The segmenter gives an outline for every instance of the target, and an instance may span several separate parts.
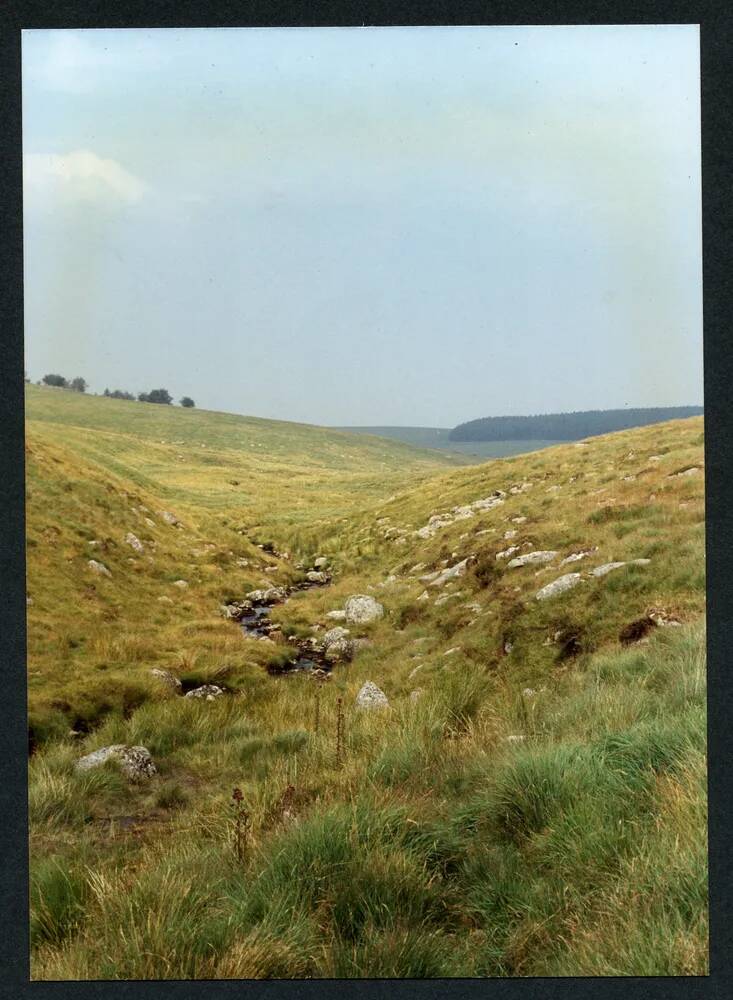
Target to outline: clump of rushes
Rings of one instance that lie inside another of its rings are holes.
[[[344,718],[343,707],[343,700],[340,695],[337,700],[336,727],[336,764],[337,768],[341,768],[343,761]]]
[[[245,860],[250,819],[249,813],[243,803],[243,793],[238,787],[233,789],[232,796],[232,803],[234,810],[234,847],[237,860],[241,863]]]
[[[314,733],[318,734],[320,726],[320,683],[317,682],[315,692],[314,725]]]

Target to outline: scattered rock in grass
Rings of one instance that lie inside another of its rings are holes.
[[[168,511],[162,511],[161,514],[162,519],[167,523],[173,526],[177,526],[181,523],[177,517],[172,513]]]
[[[330,662],[334,662],[351,659],[354,652],[354,642],[351,638],[349,629],[338,626],[331,629],[324,634],[321,640],[321,645],[325,658]]]
[[[157,598],[158,602],[167,604],[172,605],[174,604],[173,600],[170,597],[166,596],[160,596]]]
[[[517,517],[510,518],[512,522],[518,524],[522,524],[526,522],[528,517],[524,516],[517,516]]]
[[[332,620],[345,620],[346,616],[346,611],[341,609],[337,609],[326,613],[325,618]]]
[[[444,570],[433,580],[429,584],[430,587],[443,587],[448,581],[459,578],[465,575],[471,557],[467,557],[458,563]]]
[[[352,595],[346,602],[344,608],[346,615],[346,621],[352,624],[362,624],[371,622],[380,618],[384,615],[384,607],[372,597],[368,595]]]
[[[414,667],[411,671],[408,676],[408,680],[412,680],[417,673],[423,668],[424,664],[420,663]]]
[[[581,573],[570,573],[562,576],[540,589],[535,596],[537,600],[543,600],[557,596],[575,587],[581,580]]]
[[[185,695],[186,698],[202,699],[208,701],[212,701],[224,695],[226,691],[217,685],[211,684],[204,684],[187,692]]]
[[[519,532],[515,529],[509,529],[504,534],[504,540],[510,540],[516,537]]]
[[[185,589],[189,587],[188,581],[181,579],[178,580],[174,581],[173,585],[181,589]]]
[[[366,681],[357,694],[355,701],[355,708],[362,710],[376,710],[389,707],[389,702],[385,694],[377,685],[370,681]]]
[[[329,577],[327,573],[319,570],[311,570],[306,573],[306,578],[308,582],[319,584],[327,584],[329,581]]]
[[[287,595],[286,588],[279,586],[257,589],[246,593],[246,599],[254,606],[267,605],[280,602],[286,599]]]
[[[92,752],[77,760],[75,767],[80,771],[90,770],[102,765],[109,760],[117,761],[122,772],[130,781],[137,782],[145,780],[151,777],[156,773],[157,769],[147,748],[141,746],[111,745]]]
[[[593,548],[576,552],[569,555],[560,561],[560,566],[568,564],[582,560],[596,551],[598,547],[593,547]]]
[[[522,694],[524,697],[531,698],[535,696],[536,692],[533,688],[528,687],[522,690]]]
[[[462,647],[458,646],[457,647],[453,647],[447,650],[443,653],[443,657],[448,657],[460,652]]]
[[[424,602],[428,600],[430,595],[429,595],[427,590],[426,590],[422,592],[422,593],[416,600],[419,602]]]
[[[159,668],[151,668],[150,674],[170,688],[180,691],[182,687],[181,680],[169,671]]]
[[[693,467],[688,468],[668,475],[668,478],[675,478],[686,477],[690,476],[695,475],[700,471],[699,467]]]
[[[658,625],[662,627],[679,627],[682,623],[677,619],[670,616],[669,612],[663,608],[657,607],[653,607],[648,612],[648,616]]]
[[[495,558],[498,560],[508,559],[513,556],[515,552],[519,551],[519,546],[515,545],[497,553]]]
[[[439,607],[452,600],[460,597],[464,593],[461,591],[453,593],[444,594],[437,598],[434,603],[434,607]]]
[[[100,575],[104,575],[110,577],[112,575],[110,571],[104,564],[93,559],[88,560],[88,567],[94,572]]]
[[[131,532],[128,532],[125,537],[124,542],[130,546],[137,552],[142,552],[144,549],[143,543]]]
[[[626,561],[611,562],[597,567],[591,570],[591,574],[596,577],[601,577],[614,570],[627,565],[648,565],[651,561],[648,559],[636,559],[628,562]]]
[[[518,568],[530,564],[539,564],[549,562],[559,554],[555,551],[547,551],[536,551],[530,552],[512,559],[507,563],[507,568]]]
[[[316,570],[325,570],[329,564],[329,560],[323,556],[318,556],[314,561],[313,565]]]

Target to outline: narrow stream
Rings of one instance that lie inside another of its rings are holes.
[[[289,639],[289,644],[297,646],[299,651],[295,657],[282,666],[271,665],[267,668],[269,673],[275,675],[280,675],[316,669],[330,671],[330,664],[301,640]],[[276,605],[274,603],[258,605],[247,611],[239,620],[243,633],[247,636],[258,638],[269,637],[273,633],[279,632],[279,626],[272,622],[269,616],[271,608]],[[293,592],[326,585],[328,584],[305,582],[293,588]],[[276,603],[287,603],[287,597],[285,601]]]

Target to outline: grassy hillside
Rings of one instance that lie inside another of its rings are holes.
[[[29,694],[36,749],[30,760],[33,976],[40,979],[703,974],[707,963],[705,759],[703,425],[697,417],[448,472],[415,449],[314,429],[281,425],[33,390],[29,395]],[[273,677],[263,668],[285,654],[292,636],[320,635],[351,594],[371,594],[385,606],[381,620],[349,629],[369,642],[321,683],[304,673]],[[221,617],[218,605],[255,587],[296,582],[317,554],[331,560],[332,585],[298,593],[272,611],[283,632],[262,643]],[[145,784],[129,784],[111,764],[82,774],[73,768],[79,755],[118,742],[149,748],[159,772]],[[229,693],[213,703],[175,696],[149,674],[151,667],[166,668],[188,683],[218,680]],[[354,696],[367,679],[385,691],[390,708],[358,712]],[[248,821],[240,859],[233,850],[233,787],[241,788]],[[538,601],[539,589],[571,571],[581,574],[572,590]],[[549,550],[548,561],[512,566],[511,559]],[[104,562],[112,576],[93,575],[88,558]],[[266,456],[251,456],[245,444],[267,443]],[[145,546],[138,552],[123,540],[129,531]],[[600,576],[591,571],[611,562],[625,563]],[[284,558],[255,547],[271,540]],[[177,514],[183,526],[165,523],[161,511]],[[443,585],[434,575],[460,566]]]

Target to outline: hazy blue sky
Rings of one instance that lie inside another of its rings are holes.
[[[26,362],[33,380],[50,371],[86,376],[93,390],[169,388],[176,398],[189,393],[201,407],[318,423],[449,425],[480,416],[633,405],[689,404],[702,402],[702,340],[698,28],[694,26],[528,28],[100,30],[23,32]]]

